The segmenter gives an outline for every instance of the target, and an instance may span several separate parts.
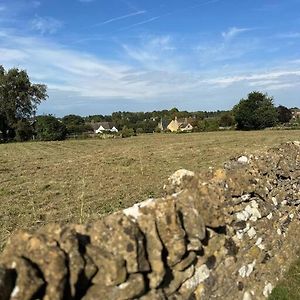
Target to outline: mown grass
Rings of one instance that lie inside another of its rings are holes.
[[[262,151],[268,148],[289,140],[300,140],[300,131],[280,131],[236,132],[223,132],[188,134],[160,134],[146,135],[125,139],[103,140],[96,139],[90,140],[72,140],[61,142],[40,142],[0,144],[0,251],[9,235],[17,228],[36,228],[44,224],[55,222],[65,223],[72,222],[85,222],[96,219],[103,215],[132,205],[149,197],[154,197],[162,195],[162,188],[168,176],[181,167],[198,172],[211,166],[219,167],[231,157],[244,152]]]

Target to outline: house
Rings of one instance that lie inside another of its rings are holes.
[[[96,123],[91,123],[91,125],[95,133],[99,134],[100,133],[117,133],[118,131],[114,123],[110,122],[94,122]]]
[[[193,126],[189,123],[182,123],[179,128],[181,130],[179,131],[186,132],[191,132],[193,130]]]
[[[171,132],[179,132],[177,131],[185,132],[189,132],[193,130],[193,125],[192,127],[190,120],[189,122],[188,118],[182,119],[177,119],[177,117],[175,117],[175,119],[171,121],[167,127]]]
[[[169,121],[165,119],[161,118],[161,120],[158,124],[158,128],[162,131],[164,131],[168,129]]]
[[[292,118],[295,119],[299,119],[300,117],[300,109],[294,108],[296,109],[291,109],[292,114]]]

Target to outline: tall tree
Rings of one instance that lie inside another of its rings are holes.
[[[0,66],[0,130],[2,132],[4,139],[14,138],[16,133],[16,128],[19,121],[29,121],[34,115],[39,104],[48,97],[46,90],[47,90],[46,85],[40,84],[32,84],[26,71],[13,68],[6,71],[3,66]]]
[[[245,130],[253,130],[262,129],[273,126],[277,123],[278,119],[278,115],[273,103],[273,98],[267,95],[260,92],[255,91],[248,95],[247,99],[241,99],[239,103],[235,106],[233,110],[238,129]]]

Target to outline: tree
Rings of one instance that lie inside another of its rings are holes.
[[[64,140],[66,137],[67,132],[66,127],[65,125],[53,116],[51,115],[46,115],[44,116],[38,116],[36,122],[36,130],[37,138],[40,140],[45,141],[49,141]]]
[[[224,114],[220,117],[219,124],[221,127],[230,127],[234,125],[235,123],[234,117],[233,117],[231,113],[226,113]]]
[[[273,103],[273,98],[267,95],[260,92],[254,92],[250,93],[246,99],[241,99],[239,103],[235,106],[233,110],[238,129],[245,130],[253,130],[262,129],[273,126],[277,123],[278,119],[278,115]]]
[[[278,119],[280,123],[288,123],[292,118],[292,112],[286,107],[281,105],[276,108],[278,115]]]
[[[17,125],[19,121],[29,121],[35,114],[38,104],[39,104],[48,97],[46,91],[46,86],[42,84],[32,84],[26,71],[14,68],[7,71],[0,65],[0,131],[2,131],[3,137],[5,140],[10,139],[15,137]]]
[[[68,135],[69,134],[82,134],[86,129],[84,120],[81,116],[75,115],[68,115],[62,118],[62,120],[63,124],[66,126]]]

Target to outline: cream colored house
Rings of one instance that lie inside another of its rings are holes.
[[[167,127],[167,129],[171,131],[172,132],[176,132],[180,131],[184,132],[188,132],[193,130],[193,126],[189,123],[187,118],[183,119],[177,119],[177,117],[175,117],[175,119],[171,121]]]
[[[293,109],[291,110],[292,112],[292,117],[293,119],[297,119],[300,118],[300,109]]]

